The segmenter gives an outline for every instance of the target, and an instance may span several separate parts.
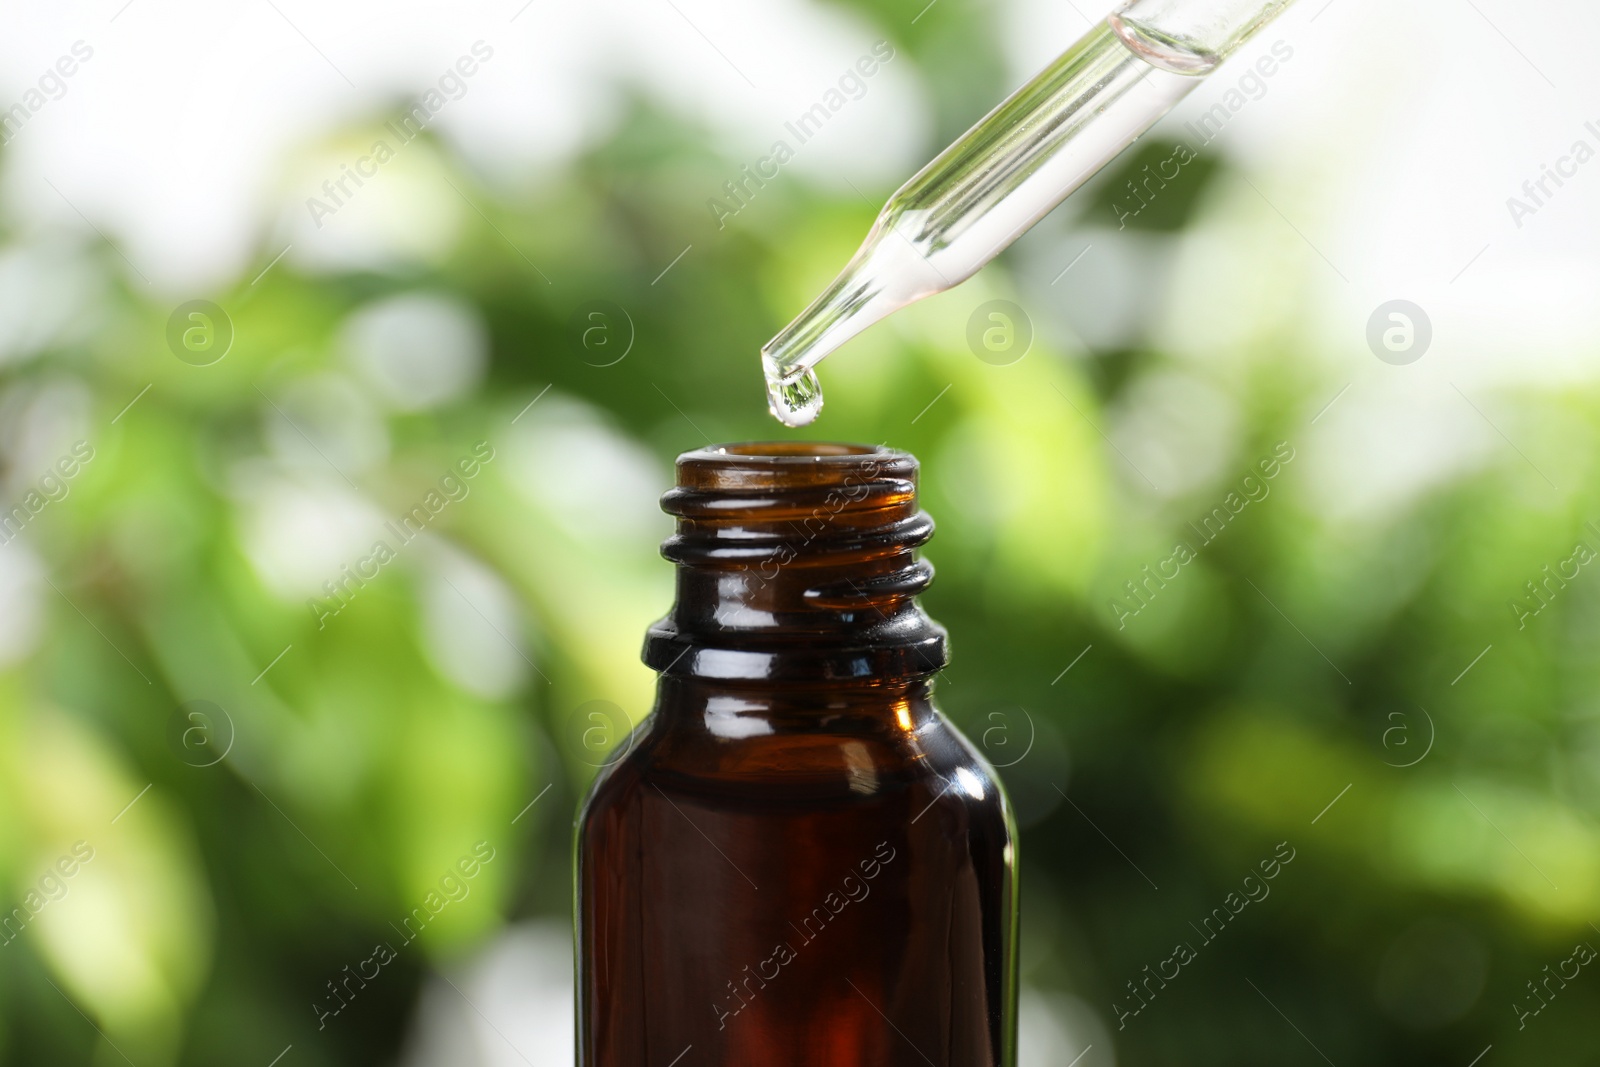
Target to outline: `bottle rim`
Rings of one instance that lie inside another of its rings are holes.
[[[857,467],[864,461],[886,461],[916,465],[916,459],[908,453],[882,445],[871,445],[834,441],[765,440],[715,444],[684,452],[677,457],[677,466],[680,472],[686,469],[787,469],[790,474],[795,467],[815,467],[824,469]]]

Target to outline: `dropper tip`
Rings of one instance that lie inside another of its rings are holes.
[[[763,358],[769,412],[781,423],[790,428],[804,427],[816,420],[822,408],[824,400],[819,380],[814,370],[807,368],[786,378],[782,377],[775,365],[764,351]]]

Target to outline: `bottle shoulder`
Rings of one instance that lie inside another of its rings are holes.
[[[920,710],[909,729],[889,716],[761,717],[730,729],[710,719],[653,712],[624,743],[625,753],[603,770],[583,808],[585,820],[613,808],[635,805],[643,795],[657,795],[699,807],[739,806],[751,811],[846,807],[867,808],[886,803],[962,807],[979,811],[990,809],[996,818],[1009,822],[1009,807],[997,775],[948,717],[930,705]]]

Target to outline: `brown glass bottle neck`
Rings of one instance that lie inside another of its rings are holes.
[[[829,683],[773,685],[763,682],[713,680],[665,674],[659,681],[656,708],[667,719],[703,722],[708,732],[729,739],[767,734],[784,728],[786,721],[799,729],[812,730],[820,719],[826,722],[830,732],[850,732],[850,721],[857,721],[874,730],[886,722],[903,731],[914,731],[934,715],[932,699],[935,681],[927,675],[899,679],[874,685],[840,685]],[[774,729],[751,725],[758,722],[771,723]]]
[[[903,452],[854,446],[783,443],[727,446],[684,454],[678,460],[678,486],[663,498],[663,508],[678,518],[677,532],[663,544],[663,555],[677,564],[677,599],[671,612],[648,632],[644,662],[666,675],[738,682],[871,684],[932,674],[946,664],[945,632],[923,612],[914,597],[932,581],[932,567],[917,558],[916,549],[932,535],[933,523],[916,505],[916,460]]]

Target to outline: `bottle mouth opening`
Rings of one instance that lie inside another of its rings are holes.
[[[733,442],[683,454],[679,461],[715,461],[717,457],[736,457],[740,460],[749,460],[779,462],[814,461],[819,462],[833,459],[896,454],[894,450],[884,447],[835,442],[789,441]]]
[[[794,441],[757,441],[714,445],[681,454],[677,460],[677,489],[663,500],[667,511],[684,515],[674,504],[685,494],[720,496],[719,507],[736,507],[733,497],[751,498],[751,494],[826,492],[830,490],[868,485],[874,497],[886,492],[914,493],[917,463],[912,455],[889,447],[841,442]],[[862,500],[861,491],[851,491],[850,500]]]

